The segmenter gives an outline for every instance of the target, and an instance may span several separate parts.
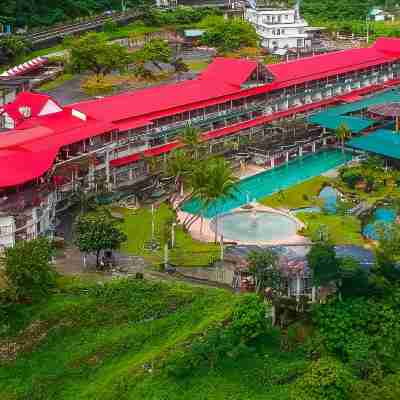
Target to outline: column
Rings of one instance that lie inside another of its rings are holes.
[[[105,163],[106,171],[106,179],[107,187],[110,191],[110,153],[108,148],[106,151]]]
[[[303,148],[301,145],[299,148],[299,157],[302,157],[303,155]]]
[[[325,147],[327,144],[327,138],[323,138],[323,146]]]
[[[289,161],[289,152],[286,152],[286,163],[290,162]]]
[[[275,168],[275,159],[273,156],[271,159],[271,168]]]
[[[314,286],[312,286],[312,303],[315,303],[316,301],[316,287]]]
[[[297,275],[296,280],[296,298],[298,302],[300,300],[301,288],[301,282],[300,275]]]
[[[314,152],[315,154],[316,150],[316,142],[313,142],[312,147],[312,152]]]

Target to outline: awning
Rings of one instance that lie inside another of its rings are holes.
[[[357,137],[352,139],[346,143],[346,146],[380,155],[396,159],[400,159],[400,135],[392,131],[386,130],[379,130],[365,136]]]
[[[152,124],[152,121],[148,119],[141,119],[137,120],[131,120],[114,122],[114,123],[120,132],[122,132],[137,128],[146,126],[147,125]]]
[[[142,159],[142,157],[153,157],[168,153],[179,146],[181,144],[178,142],[172,142],[161,146],[155,147],[151,149],[145,150],[144,152],[136,153],[110,161],[110,165],[113,167],[119,167],[133,163],[134,163]]]
[[[27,73],[39,68],[47,63],[48,63],[48,59],[44,57],[38,57],[29,61],[14,67],[0,74],[0,77],[13,77],[26,74]]]
[[[152,148],[144,152],[145,157],[149,157],[158,156],[169,152],[178,147],[180,143],[176,141],[161,146]]]
[[[362,96],[355,94],[351,94],[350,92],[350,94],[343,96],[342,95],[342,100],[347,103],[351,103],[357,101],[362,100]]]
[[[113,167],[118,167],[126,165],[139,161],[142,157],[141,158],[142,154],[140,153],[136,153],[125,157],[123,157],[116,159],[110,161],[110,165]]]
[[[354,133],[358,133],[367,128],[375,124],[376,121],[366,118],[362,118],[346,116],[336,115],[331,114],[328,112],[323,112],[312,116],[307,120],[312,124],[318,125],[331,130],[335,130],[342,125],[344,125]]]

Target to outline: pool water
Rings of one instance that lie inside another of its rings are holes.
[[[201,202],[197,199],[193,199],[185,203],[182,208],[185,211],[194,214],[200,213],[207,218],[211,218],[220,213],[226,213],[245,204],[254,199],[258,200],[274,193],[292,186],[319,175],[327,171],[338,167],[351,159],[351,154],[343,152],[339,150],[327,150],[317,153],[308,155],[294,160],[276,168],[239,181],[233,194],[234,198],[219,199],[204,210]]]
[[[388,207],[380,207],[375,210],[373,214],[370,222],[364,226],[363,231],[363,235],[369,239],[374,240],[379,240],[379,235],[377,229],[377,223],[390,224],[395,222],[397,214],[395,209]]]
[[[269,212],[258,212],[254,214],[251,212],[237,212],[223,215],[218,218],[218,234],[223,234],[224,239],[239,241],[249,243],[264,241],[276,241],[288,239],[296,234],[297,230],[297,223],[291,218],[281,214]],[[215,219],[211,227],[215,230]]]

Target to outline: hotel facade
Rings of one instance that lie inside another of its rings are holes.
[[[27,240],[54,233],[58,214],[71,205],[71,199],[77,190],[93,190],[99,182],[104,182],[110,190],[120,191],[145,181],[164,168],[169,153],[181,145],[177,138],[188,123],[201,131],[202,151],[222,154],[227,143],[236,144],[243,140],[269,141],[274,134],[273,126],[276,122],[306,115],[335,104],[353,101],[371,93],[390,89],[400,83],[400,39],[380,38],[371,47],[341,51],[274,65],[263,65],[254,61],[235,59],[217,58],[195,79],[62,106],[49,96],[31,92],[21,92],[14,101],[0,107],[0,248],[11,246],[18,240]],[[262,156],[265,168],[271,168],[307,151],[316,151],[328,143],[331,136],[310,130],[307,137],[287,148],[273,147]]]

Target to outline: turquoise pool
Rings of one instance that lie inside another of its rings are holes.
[[[296,159],[288,163],[273,169],[242,180],[238,184],[233,199],[224,199],[218,200],[202,211],[203,216],[207,218],[213,218],[215,215],[228,212],[249,202],[255,199],[257,200],[321,174],[331,169],[338,167],[351,159],[351,154],[342,152],[339,150],[327,150],[315,154],[311,154],[304,157]],[[202,208],[202,203],[194,198],[184,204],[182,208],[185,211],[193,214],[199,213]]]
[[[395,208],[385,207],[380,207],[375,210],[369,223],[364,227],[363,231],[363,235],[369,239],[374,240],[379,240],[379,232],[377,224],[383,224],[383,229],[385,225],[389,225],[395,222],[397,215]]]

